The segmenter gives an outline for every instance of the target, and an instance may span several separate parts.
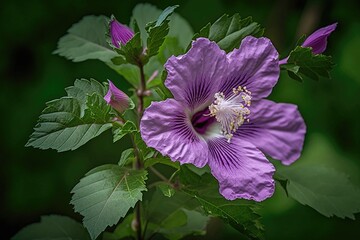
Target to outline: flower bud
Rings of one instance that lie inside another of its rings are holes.
[[[109,28],[111,40],[113,45],[117,48],[118,48],[122,45],[124,45],[134,36],[134,32],[128,27],[127,26],[122,24],[115,19],[116,18],[112,16],[109,24]]]
[[[333,24],[319,29],[313,33],[308,37],[306,39],[302,45],[304,47],[311,47],[314,54],[319,54],[323,53],[326,49],[327,45],[327,39],[330,35],[336,28],[337,26],[337,22]]]
[[[327,39],[330,35],[336,28],[337,26],[337,22],[333,24],[319,29],[313,33],[308,37],[305,40],[301,46],[304,47],[311,47],[314,54],[319,54],[323,53],[326,49],[327,45]],[[288,60],[289,56],[279,61],[279,65],[286,64]]]
[[[129,106],[130,104],[130,100],[128,96],[114,85],[110,80],[108,80],[109,84],[109,89],[107,93],[104,97],[104,99],[107,103],[108,104],[116,110],[121,113],[125,111]]]

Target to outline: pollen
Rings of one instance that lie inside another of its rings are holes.
[[[219,92],[214,95],[215,99],[213,103],[209,106],[210,116],[214,117],[220,123],[221,127],[221,131],[225,138],[230,142],[233,135],[237,130],[245,121],[249,122],[250,109],[249,108],[251,104],[251,92],[244,87],[238,86],[237,88],[233,88],[232,92],[229,96],[225,96],[223,92]]]

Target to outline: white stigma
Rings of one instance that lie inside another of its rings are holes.
[[[219,92],[214,95],[215,99],[213,103],[209,106],[210,114],[208,115],[215,117],[220,124],[222,133],[229,142],[238,128],[246,121],[250,121],[248,117],[250,113],[249,107],[251,103],[251,92],[244,87],[239,86],[238,88],[233,88],[233,94],[227,97],[226,98],[223,92]]]

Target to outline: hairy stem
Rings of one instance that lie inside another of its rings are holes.
[[[143,65],[140,61],[138,65],[139,66],[140,72],[140,86],[136,93],[138,98],[138,103],[137,112],[139,120],[139,124],[144,110],[144,99],[146,88],[146,84],[144,70]],[[134,221],[136,222],[136,232],[137,240],[143,240],[144,237],[142,233],[141,218],[141,202],[139,201],[136,206],[135,209],[135,217]],[[135,169],[142,169],[143,167],[142,163],[141,154],[135,142],[133,137],[131,137],[132,143],[133,144],[135,153],[136,159],[134,166]]]

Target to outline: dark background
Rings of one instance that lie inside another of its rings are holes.
[[[85,15],[114,14],[122,23],[129,23],[132,9],[139,1],[75,1],[71,0],[53,1],[32,0],[34,1],[7,0],[0,3],[0,61],[1,83],[0,95],[1,115],[1,129],[0,144],[1,156],[0,179],[1,183],[0,200],[0,239],[8,239],[27,224],[39,221],[39,216],[53,213],[70,216],[80,221],[81,217],[73,212],[70,202],[70,190],[87,171],[100,164],[117,162],[120,156],[121,150],[128,146],[118,143],[113,145],[110,133],[105,134],[73,152],[57,153],[52,150],[43,151],[24,147],[38,116],[44,107],[45,102],[63,96],[65,87],[72,85],[76,78],[94,78],[100,81],[111,79],[124,89],[130,87],[117,74],[100,62],[92,61],[73,63],[59,56],[51,54],[56,47],[57,41],[73,23],[77,22]],[[347,174],[355,184],[360,185],[360,136],[360,18],[360,1],[288,1],[284,0],[272,1],[251,0],[247,1],[216,0],[200,1],[182,0],[184,1],[147,1],[163,9],[169,5],[179,4],[178,12],[189,21],[195,32],[209,22],[213,22],[224,13],[232,14],[238,11],[242,17],[253,16],[254,20],[266,27],[265,35],[271,39],[281,54],[285,57],[294,45],[298,36],[334,22],[338,22],[338,28],[330,37],[327,53],[333,56],[337,65],[332,73],[333,79],[316,82],[307,79],[303,84],[290,79],[284,74],[275,88],[271,98],[280,102],[289,102],[297,104],[307,124],[308,131],[301,161],[321,162]],[[273,198],[264,202],[263,215],[267,239],[360,239],[360,214],[357,221],[323,217],[312,209],[287,198],[283,190],[279,188]],[[236,231],[215,220],[209,229],[209,234],[204,239],[237,239]]]

